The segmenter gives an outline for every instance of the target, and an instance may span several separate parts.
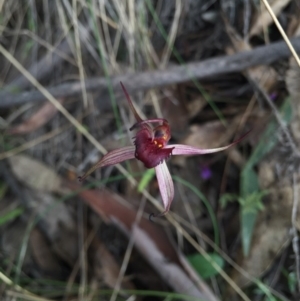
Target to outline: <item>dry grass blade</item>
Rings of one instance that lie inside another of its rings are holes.
[[[182,1],[180,0],[176,0],[174,19],[171,27],[169,36],[167,40],[168,42],[164,51],[162,58],[161,65],[162,63],[162,68],[165,68],[166,65],[169,60],[173,48],[179,25],[180,18],[182,11]]]
[[[82,94],[84,106],[86,108],[88,104],[87,94],[86,90],[85,83],[84,69],[82,59],[82,52],[80,42],[79,32],[79,28],[77,14],[77,0],[73,0],[73,5],[72,16],[73,24],[75,32],[75,40],[77,64],[78,66],[80,76],[80,80],[82,88]]]
[[[27,142],[17,147],[6,152],[0,153],[0,160],[2,160],[13,156],[22,152],[35,146],[52,138],[66,130],[71,126],[69,125],[66,126],[61,128],[56,129],[37,138]]]
[[[13,281],[6,276],[0,271],[0,280],[8,286],[12,287],[15,291],[11,291],[7,290],[6,293],[8,295],[14,296],[18,296],[26,300],[41,301],[52,301],[49,299],[43,298],[35,295],[28,291],[24,289],[20,286],[13,283]]]
[[[261,11],[255,23],[252,27],[250,32],[250,36],[252,36],[258,34],[266,27],[271,23],[273,19],[272,18],[269,13],[267,9],[263,9],[264,7],[265,6],[261,6]],[[281,12],[284,7],[288,5],[288,3],[292,0],[274,0],[276,1],[272,1],[272,9],[275,15],[277,15]]]
[[[272,9],[269,4],[267,0],[262,0],[264,4],[269,12],[277,27],[285,41],[294,57],[297,62],[297,63],[300,68],[300,60],[298,55],[286,34],[278,20]]]

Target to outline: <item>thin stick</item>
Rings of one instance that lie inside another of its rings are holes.
[[[245,51],[229,56],[223,56],[210,59],[200,62],[187,63],[181,66],[173,66],[167,69],[163,70],[140,72],[133,74],[128,74],[118,75],[110,78],[113,89],[121,91],[120,82],[121,80],[129,93],[146,90],[151,88],[155,88],[188,81],[194,78],[201,80],[220,75],[235,72],[239,72],[258,65],[266,65],[274,62],[280,59],[289,58],[290,52],[285,42],[284,41],[258,47],[249,51]],[[26,102],[41,101],[45,101],[45,95],[40,91],[33,91],[18,93],[19,94],[3,91],[0,94],[0,108],[21,104]],[[82,86],[79,81],[74,83],[63,84],[53,87],[46,88],[51,95],[57,98],[77,96],[82,93]],[[86,90],[89,92],[105,92],[103,90],[108,88],[107,83],[107,78],[103,77],[99,78],[93,78],[86,80]],[[300,51],[300,37],[291,40],[296,50]],[[106,104],[104,99],[98,104],[104,107],[111,105],[108,100]]]
[[[286,34],[278,20],[278,19],[274,13],[267,0],[262,0],[267,9],[271,16],[274,22],[281,34],[286,43],[294,57],[297,62],[297,63],[300,68],[300,61],[299,57],[296,52],[294,48]]]

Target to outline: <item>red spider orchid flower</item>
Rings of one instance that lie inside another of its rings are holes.
[[[170,129],[167,119],[159,118],[143,120],[138,114],[134,107],[129,95],[121,82],[121,85],[131,110],[135,116],[136,122],[129,130],[137,130],[134,142],[134,146],[129,146],[111,151],[102,157],[102,159],[89,169],[83,176],[79,177],[79,181],[83,181],[93,172],[97,169],[105,166],[114,165],[130,159],[136,158],[142,162],[146,168],[155,168],[158,183],[164,207],[164,211],[157,216],[162,216],[168,213],[171,204],[174,197],[174,185],[170,173],[166,164],[166,160],[172,155],[200,155],[213,153],[225,150],[241,141],[245,135],[236,141],[226,146],[217,148],[207,149],[201,149],[187,145],[175,144],[167,145],[171,137]],[[150,123],[158,123],[159,125],[153,128]]]

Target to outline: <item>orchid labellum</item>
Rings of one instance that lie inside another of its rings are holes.
[[[146,168],[155,168],[158,183],[164,207],[164,211],[158,216],[163,216],[169,211],[174,195],[174,185],[170,173],[166,164],[166,160],[172,155],[200,155],[213,153],[225,150],[239,142],[245,135],[236,141],[226,146],[217,148],[207,149],[202,149],[187,145],[175,144],[167,145],[171,137],[170,129],[167,119],[159,118],[143,120],[138,114],[134,107],[129,95],[121,82],[121,85],[131,110],[135,116],[136,122],[129,130],[136,130],[136,134],[134,142],[134,146],[129,146],[111,151],[102,157],[102,159],[89,169],[83,176],[79,177],[79,180],[82,181],[97,169],[106,166],[117,164],[127,160],[135,158],[142,162]],[[153,128],[150,124],[159,124]]]

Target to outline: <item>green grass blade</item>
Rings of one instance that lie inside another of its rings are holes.
[[[24,211],[24,209],[22,208],[18,208],[14,209],[5,214],[6,215],[0,216],[0,226],[1,226],[15,219],[21,215]]]
[[[177,176],[172,176],[173,180],[174,180],[182,184],[187,187],[197,195],[204,204],[212,221],[214,232],[214,240],[216,245],[219,246],[219,232],[218,225],[217,221],[216,216],[211,205],[207,199],[202,192],[193,185],[181,178]]]
[[[147,171],[143,174],[143,176],[138,185],[138,189],[137,187],[138,192],[142,192],[148,185],[154,177],[155,175],[155,170],[153,167],[152,169],[145,170]]]

